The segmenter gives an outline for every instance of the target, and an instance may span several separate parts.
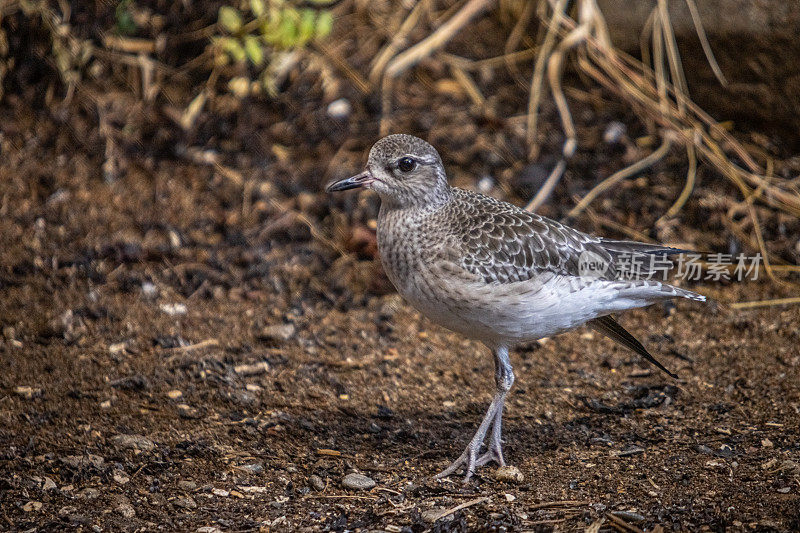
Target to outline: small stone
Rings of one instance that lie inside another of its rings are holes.
[[[170,316],[181,316],[187,314],[187,308],[185,304],[179,303],[163,303],[159,305],[159,309],[166,314]]]
[[[197,485],[194,481],[188,480],[181,480],[179,481],[178,482],[178,488],[185,491],[193,491],[197,489]]]
[[[155,444],[152,441],[141,435],[136,434],[130,435],[121,434],[113,437],[111,442],[118,448],[123,449],[138,450],[147,452],[151,451],[155,448]]]
[[[75,455],[65,456],[60,458],[61,462],[75,469],[78,469],[92,467],[100,469],[104,466],[105,462],[104,458],[100,456],[92,454],[88,454],[84,455]]]
[[[120,514],[124,517],[129,519],[135,517],[136,513],[134,507],[129,503],[122,503],[115,507],[115,511]]]
[[[268,325],[261,329],[257,336],[259,340],[274,341],[288,341],[295,335],[295,326],[292,324],[275,324],[273,325]]]
[[[626,132],[626,127],[623,123],[616,121],[611,121],[607,126],[603,134],[603,141],[608,144],[616,144],[625,136]]]
[[[42,388],[36,388],[28,386],[18,386],[14,388],[15,394],[27,400],[29,400],[42,395]]]
[[[498,468],[495,472],[495,478],[499,481],[514,483],[520,483],[524,480],[524,476],[520,470],[516,466],[506,465]]]
[[[325,488],[325,484],[321,477],[317,475],[310,475],[309,482],[313,489],[321,493]]]
[[[199,410],[187,404],[180,404],[177,406],[179,417],[186,419],[197,419],[202,416]]]
[[[30,501],[25,504],[22,506],[23,511],[28,512],[34,512],[39,511],[42,507],[42,502],[36,501]]]
[[[127,347],[127,341],[115,343],[109,345],[108,349],[109,353],[113,355],[122,353],[122,352],[126,351]]]
[[[771,440],[767,438],[763,438],[761,442],[762,447],[769,448],[773,447],[774,446]]]
[[[167,394],[168,398],[173,399],[173,400],[181,398],[183,395],[182,391],[175,389],[168,391]]]
[[[352,106],[348,99],[340,98],[330,103],[327,108],[327,113],[329,117],[336,119],[345,119],[352,113]]]
[[[250,364],[244,364],[238,365],[234,367],[234,372],[242,376],[252,376],[262,374],[268,372],[270,368],[268,362],[264,361],[261,361],[256,363]]]
[[[212,526],[201,526],[196,529],[196,533],[223,533],[222,530],[216,527]]]
[[[212,494],[219,497],[226,497],[230,495],[229,491],[222,489],[218,488],[214,488],[213,490],[212,488]]]
[[[42,488],[43,491],[47,491],[56,490],[57,486],[55,482],[49,477],[45,476],[44,479],[43,483]]]
[[[778,493],[784,494],[788,494],[791,490],[791,487],[787,486],[785,487],[784,487],[776,489]]]
[[[100,493],[97,489],[91,488],[85,488],[78,493],[78,498],[81,499],[90,500],[97,499]]]
[[[256,474],[263,472],[264,468],[263,463],[253,463],[251,464],[240,465],[239,468],[246,471],[251,473]]]
[[[504,496],[507,502],[510,502],[508,503],[515,501],[516,497],[512,494],[509,493],[505,493]]]
[[[446,509],[439,507],[435,507],[424,511],[421,513],[421,517],[425,522],[430,523],[435,523],[438,519],[443,518],[442,514]]]
[[[141,286],[142,296],[148,299],[153,299],[157,297],[159,292],[157,287],[152,283],[148,281],[144,281]]]
[[[354,490],[368,490],[376,486],[375,480],[361,474],[352,473],[345,476],[342,481],[342,486],[347,489]]]
[[[645,521],[646,517],[636,512],[630,511],[613,511],[611,514],[627,522],[632,523],[640,523]]]
[[[128,483],[130,479],[124,471],[120,470],[115,470],[112,475],[112,479],[117,483],[121,485]]]
[[[191,497],[187,497],[177,498],[174,502],[175,506],[185,509],[196,509],[198,505],[195,500]]]

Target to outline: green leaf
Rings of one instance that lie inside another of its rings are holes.
[[[333,15],[328,11],[321,11],[317,19],[315,38],[320,40],[325,38],[331,33],[333,25]]]
[[[218,22],[223,28],[232,33],[238,32],[242,26],[242,19],[240,13],[234,8],[230,6],[223,6],[219,8]]]
[[[299,17],[297,11],[293,9],[282,9],[279,25],[277,29],[277,42],[285,48],[292,48],[298,43],[298,29]]]
[[[297,44],[302,45],[311,40],[315,33],[316,21],[316,11],[309,9],[304,9],[300,14],[300,20],[298,27]]]
[[[253,14],[258,18],[262,17],[266,12],[266,8],[265,4],[263,0],[250,0],[250,8]]]
[[[246,53],[240,42],[236,39],[231,37],[223,37],[217,41],[224,51],[228,53],[234,61],[239,62],[245,61],[246,57]]]
[[[244,38],[244,49],[251,63],[256,66],[261,66],[264,61],[264,52],[257,37],[253,35],[246,35]]]

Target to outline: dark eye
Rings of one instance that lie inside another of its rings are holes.
[[[399,159],[397,164],[399,169],[403,172],[411,172],[416,166],[416,161],[409,157],[404,157]]]

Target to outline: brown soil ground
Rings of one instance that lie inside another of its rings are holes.
[[[375,96],[358,94],[345,84],[332,96],[300,74],[276,102],[217,100],[191,137],[168,128],[163,116],[120,95],[108,104],[105,134],[81,94],[67,107],[37,105],[35,94],[9,94],[0,110],[0,327],[0,530],[207,531],[385,530],[392,531],[800,530],[800,308],[794,306],[735,311],[724,303],[787,296],[793,291],[768,280],[692,286],[717,300],[710,306],[685,302],[630,312],[620,320],[682,379],[668,379],[622,348],[583,330],[519,348],[512,353],[517,379],[505,412],[506,459],[526,476],[519,484],[497,480],[490,465],[464,486],[457,477],[441,482],[430,478],[462,452],[492,396],[493,362],[485,347],[433,326],[394,294],[376,259],[373,225],[377,202],[369,194],[329,197],[319,192],[326,180],[358,171],[378,129]],[[491,117],[469,109],[469,99],[447,82],[447,70],[427,64],[398,89],[396,130],[421,134],[440,147],[455,183],[472,187],[484,173],[497,178],[490,194],[522,203],[549,169],[562,143],[552,105],[545,104],[542,163],[523,168],[525,148],[518,114],[527,97],[510,79],[480,82],[501,112]],[[654,239],[717,251],[754,250],[738,240],[725,216],[734,191],[705,167],[693,196],[674,223],[648,231],[681,189],[686,162],[677,151],[670,159],[622,185],[574,224],[618,238],[621,226],[639,228]],[[627,123],[629,140],[645,133],[629,113],[597,92],[571,92],[581,148],[544,213],[559,218],[599,179],[646,153],[602,144],[602,132],[612,118]],[[762,220],[771,251],[797,264],[798,220],[764,211]],[[325,107],[336,96],[353,102],[353,115],[342,124],[325,116]],[[344,475],[359,471],[377,483],[370,491],[352,491],[341,486]],[[103,176],[109,128],[117,132],[117,173]],[[218,156],[216,165],[180,146],[198,146]],[[453,514],[431,523],[432,510],[458,508]]]

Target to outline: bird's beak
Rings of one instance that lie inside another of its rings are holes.
[[[326,186],[326,191],[329,192],[342,191],[366,186],[374,180],[374,179],[369,170],[366,170],[358,175],[332,182]]]

